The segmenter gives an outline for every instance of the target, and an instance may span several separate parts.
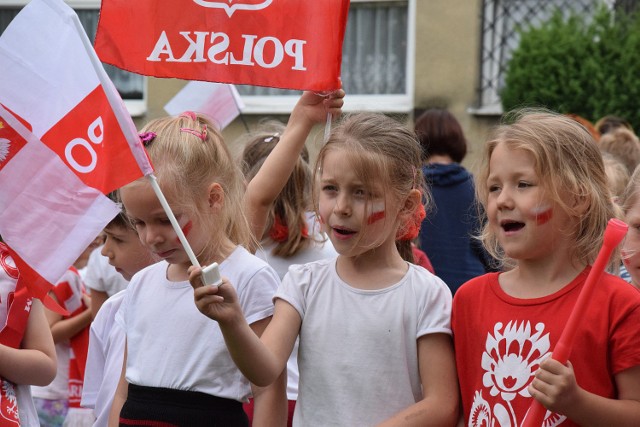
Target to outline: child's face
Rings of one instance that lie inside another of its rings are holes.
[[[488,190],[487,213],[490,226],[498,241],[508,257],[518,260],[533,259],[538,260],[547,257],[556,257],[560,254],[568,252],[572,242],[568,235],[572,225],[572,219],[551,199],[547,196],[540,179],[534,168],[534,159],[532,154],[524,150],[510,148],[503,143],[499,143],[492,153],[489,164],[490,172],[486,183]]]
[[[183,265],[186,269],[191,263],[171,224],[169,219],[156,195],[149,184],[145,181],[136,181],[121,189],[121,198],[126,210],[134,225],[141,241],[156,258],[164,259],[171,264]],[[206,243],[206,235],[198,229],[197,225],[181,212],[174,210],[174,214],[193,251],[197,254],[203,249]],[[172,193],[164,191],[164,195],[171,206],[174,199]]]
[[[640,197],[637,197],[635,202],[630,208],[625,215],[625,222],[630,226],[623,244],[622,251],[623,261],[627,270],[632,278],[632,282],[636,287],[640,288]]]
[[[102,255],[107,257],[110,263],[126,280],[130,280],[133,275],[145,267],[155,262],[150,252],[141,242],[135,230],[117,225],[108,225],[104,230],[106,235],[106,239],[101,251]]]
[[[395,236],[397,225],[397,217],[400,210],[400,205],[389,198],[385,198],[383,186],[377,183],[364,183],[358,178],[343,151],[339,149],[327,151],[322,164],[322,173],[320,181],[319,212],[324,228],[338,253],[349,256],[360,255],[372,249],[387,244],[395,245]]]

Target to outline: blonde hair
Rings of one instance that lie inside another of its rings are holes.
[[[601,150],[609,153],[618,158],[622,164],[626,167],[630,176],[640,162],[640,141],[636,135],[630,130],[624,127],[619,127],[605,134],[600,138],[599,145]]]
[[[276,222],[276,217],[288,230],[288,235],[284,241],[274,241],[276,244],[272,251],[272,255],[288,258],[308,247],[313,237],[311,231],[303,232],[307,227],[306,220],[306,212],[312,207],[311,196],[311,188],[312,172],[308,163],[309,157],[306,147],[302,151],[289,178],[273,204],[272,208],[269,212],[265,229],[270,231]],[[242,155],[242,168],[245,178],[249,181],[254,178],[271,152],[279,142],[285,128],[281,122],[270,121],[263,124],[260,130],[246,135],[241,140],[247,140]]]
[[[627,169],[620,159],[607,152],[602,152],[605,171],[612,196],[617,203],[624,192],[630,177],[630,175]]]
[[[147,151],[153,164],[160,187],[175,196],[172,209],[179,209],[200,223],[211,237],[199,257],[212,258],[218,249],[216,245],[217,237],[223,233],[235,244],[248,246],[252,241],[249,225],[242,208],[242,200],[244,192],[244,184],[241,171],[232,157],[221,135],[214,124],[202,114],[184,113],[176,117],[166,117],[153,120],[144,126],[142,132],[153,132],[157,135],[147,147]],[[209,186],[214,183],[218,183],[224,191],[224,202],[220,214],[212,217],[208,207],[208,196]]]
[[[523,150],[531,154],[534,159],[534,169],[541,181],[540,184],[552,200],[566,213],[579,219],[571,230],[562,230],[575,240],[575,244],[572,255],[581,261],[589,264],[593,262],[602,243],[603,235],[609,219],[615,216],[603,164],[602,156],[591,134],[581,125],[569,117],[543,110],[532,110],[526,109],[510,113],[505,117],[512,120],[507,124],[503,124],[496,129],[492,138],[486,143],[483,156],[483,166],[476,180],[477,197],[484,207],[481,213],[485,221],[488,195],[487,179],[489,175],[489,161],[494,150],[498,144],[504,144],[511,149]],[[500,248],[496,236],[486,220],[480,238],[491,255],[503,261],[505,257]],[[578,210],[572,202],[582,199],[586,204],[586,210]]]
[[[631,176],[623,193],[619,203],[621,207],[624,214],[626,215],[633,205],[637,203],[640,196],[640,167],[637,167]]]
[[[415,134],[405,125],[380,113],[353,113],[345,116],[340,124],[332,131],[328,140],[318,154],[314,171],[314,182],[318,182],[322,174],[323,162],[328,152],[335,150],[341,150],[342,155],[347,158],[358,179],[367,186],[375,182],[381,183],[385,193],[399,202],[405,200],[412,189],[417,189],[422,192],[423,200],[428,206],[430,198],[421,169],[422,150]],[[314,207],[318,212],[318,187],[314,185]],[[364,217],[360,235],[366,234],[367,223]],[[413,262],[412,254],[402,253],[403,259]],[[407,225],[399,224],[398,236],[402,234]],[[395,219],[385,218],[386,221]]]

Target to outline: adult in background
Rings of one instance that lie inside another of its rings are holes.
[[[433,197],[433,206],[422,223],[419,238],[420,247],[429,257],[436,273],[449,287],[453,293],[466,281],[492,270],[491,259],[475,237],[480,228],[472,174],[460,164],[467,153],[467,143],[462,129],[456,118],[447,110],[434,108],[424,112],[415,122],[415,130],[423,150],[423,172]]]

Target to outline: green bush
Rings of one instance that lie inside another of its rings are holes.
[[[504,88],[500,94],[504,111],[523,106],[542,106],[563,113],[574,113],[594,122],[605,115],[616,115],[627,119],[635,129],[640,129],[640,80],[637,75],[640,68],[640,15],[632,17],[603,8],[590,18],[575,13],[565,17],[559,10],[546,22],[538,27],[531,27],[520,30],[521,42],[507,65]]]

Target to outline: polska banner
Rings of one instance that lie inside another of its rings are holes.
[[[0,38],[0,103],[26,124],[38,138],[54,151],[85,184],[105,194],[153,171],[137,134],[137,130],[118,93],[106,74],[75,12],[61,0],[31,0],[12,21]]]
[[[144,75],[303,90],[330,91],[340,88],[340,71],[342,56],[342,45],[346,28],[349,0],[171,0],[103,0],[95,42],[96,51],[103,62]]]

